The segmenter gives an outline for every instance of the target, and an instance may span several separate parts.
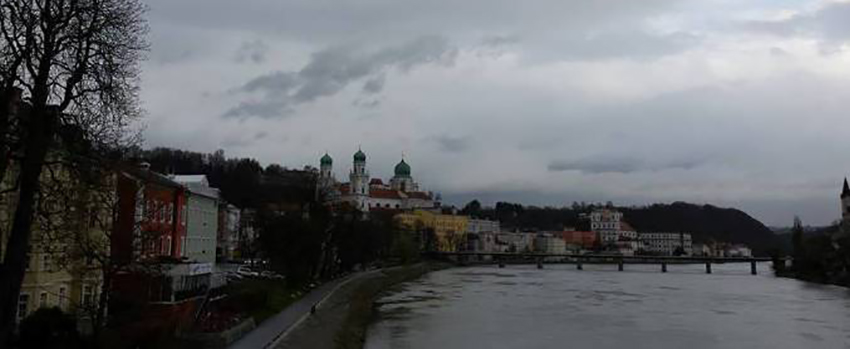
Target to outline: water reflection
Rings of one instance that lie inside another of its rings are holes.
[[[618,273],[615,265],[585,265],[585,270],[579,272],[571,265],[547,265],[545,270],[537,270],[535,266],[481,267],[451,269],[433,273],[419,280],[405,284],[378,301],[380,316],[369,332],[366,348],[654,348],[850,348],[850,293],[846,289],[776,278],[768,274],[768,265],[760,265],[760,276],[749,275],[749,264],[714,265],[714,274],[706,276],[703,265],[669,265],[669,273],[661,273],[658,265],[626,265],[627,271]]]

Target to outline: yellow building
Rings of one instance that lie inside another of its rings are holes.
[[[444,252],[453,252],[461,249],[466,239],[465,233],[468,222],[468,216],[450,215],[421,210],[416,210],[412,212],[399,214],[395,216],[396,219],[401,226],[407,229],[433,229],[435,235],[437,239],[437,250]]]
[[[99,262],[108,256],[109,245],[108,234],[104,233],[107,216],[103,206],[106,202],[101,194],[94,198],[88,187],[71,178],[68,172],[57,165],[53,168],[44,170],[39,207],[35,215],[31,232],[29,252],[17,308],[17,322],[41,308],[58,307],[64,311],[76,315],[80,319],[89,319],[96,310],[103,280]],[[8,238],[16,208],[17,192],[11,190],[0,197],[0,258],[5,255]],[[12,179],[17,176],[16,169],[11,169],[1,189],[8,189]],[[82,321],[81,329],[88,330],[88,321]]]

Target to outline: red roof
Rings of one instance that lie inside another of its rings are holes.
[[[401,196],[400,196],[398,191],[394,190],[380,189],[372,189],[371,188],[369,197],[388,199],[401,199]]]
[[[408,192],[406,193],[409,198],[418,199],[429,200],[431,199],[431,195],[429,193],[423,192]]]
[[[350,193],[350,184],[346,183],[345,184],[341,184],[339,188],[340,192],[342,195],[346,195]]]
[[[626,231],[636,231],[633,227],[628,224],[627,222],[621,221],[621,230]]]
[[[379,178],[374,178],[370,180],[370,185],[383,185],[383,183],[381,179]]]

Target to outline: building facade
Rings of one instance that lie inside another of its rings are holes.
[[[562,237],[558,234],[552,233],[540,233],[536,235],[534,242],[534,248],[535,252],[549,254],[564,254],[566,251],[566,247],[565,242]]]
[[[417,210],[407,213],[402,213],[394,216],[399,225],[409,230],[422,229],[428,229],[433,230],[436,240],[436,247],[438,251],[447,252],[453,252],[463,250],[467,245],[466,243],[467,239],[466,235],[468,219],[466,216],[452,215],[438,213],[422,210]]]
[[[176,175],[171,178],[187,188],[187,197],[185,226],[186,232],[184,242],[184,246],[181,250],[181,256],[192,262],[201,263],[215,263],[218,232],[218,219],[219,211],[218,206],[219,196],[218,189],[210,187],[205,175]]]
[[[222,202],[219,206],[218,213],[218,228],[216,252],[216,259],[226,261],[231,260],[235,258],[235,253],[239,240],[239,236],[240,210],[232,204]]]
[[[691,234],[687,233],[665,233],[652,232],[648,233],[639,233],[640,246],[640,250],[642,254],[669,256],[678,255],[693,255],[693,246]]]
[[[465,232],[475,234],[488,232],[493,233],[498,233],[501,229],[499,220],[491,220],[481,219],[469,218],[467,222],[467,228]]]

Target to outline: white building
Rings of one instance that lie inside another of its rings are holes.
[[[640,246],[640,250],[648,254],[670,256],[675,255],[678,251],[686,255],[691,255],[693,252],[693,247],[691,234],[687,233],[666,233],[653,232],[649,233],[639,233]]]
[[[218,206],[219,194],[218,189],[210,187],[205,175],[176,175],[171,178],[187,187],[187,202],[185,215],[186,233],[185,240],[182,245],[182,256],[193,262],[214,264],[215,260],[218,229]]]
[[[534,248],[536,252],[550,254],[564,254],[566,251],[566,247],[565,242],[562,237],[551,234],[546,233],[542,233],[536,235],[534,242]]]
[[[752,253],[751,249],[744,245],[738,244],[727,247],[724,251],[724,257],[752,257]]]
[[[366,165],[366,154],[359,149],[353,156],[353,165],[349,175],[349,183],[338,183],[333,173],[333,159],[326,153],[320,160],[319,185],[319,191],[328,204],[347,204],[365,213],[374,210],[398,210],[429,209],[440,205],[430,192],[421,191],[411,175],[411,167],[403,159],[394,167],[394,175],[387,186],[381,179],[371,177]]]
[[[241,218],[239,209],[233,205],[222,202],[219,206],[218,217],[218,236],[216,252],[218,259],[229,260],[235,257],[235,251],[239,241],[239,225]]]
[[[474,234],[486,232],[500,232],[500,221],[496,220],[476,219],[470,218],[467,223],[467,233],[472,233]]]
[[[623,214],[617,211],[609,209],[599,209],[590,213],[590,222],[591,230],[597,234],[597,239],[603,247],[609,250],[613,250],[624,255],[633,255],[639,248],[638,234],[636,230],[622,220]]]

